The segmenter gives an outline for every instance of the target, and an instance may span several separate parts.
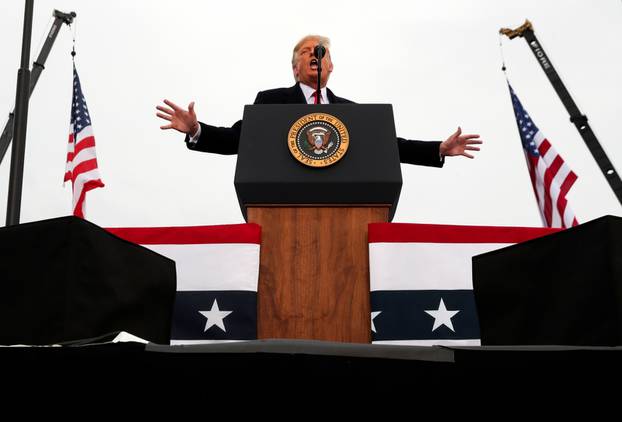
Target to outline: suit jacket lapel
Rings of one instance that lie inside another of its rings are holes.
[[[290,88],[289,89],[287,103],[292,104],[306,104],[307,102],[303,92],[299,85],[299,83],[295,83],[297,84]]]

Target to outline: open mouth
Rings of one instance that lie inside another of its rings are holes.
[[[312,70],[317,70],[318,68],[318,60],[314,58],[310,62],[310,66]]]

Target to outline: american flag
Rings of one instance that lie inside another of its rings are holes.
[[[78,217],[84,218],[84,205],[86,192],[93,189],[104,186],[100,176],[96,157],[95,140],[92,129],[91,120],[81,86],[78,74],[74,65],[73,72],[73,91],[66,168],[64,182],[71,180],[73,189],[73,214]]]
[[[578,177],[568,166],[563,159],[555,150],[550,142],[536,126],[514,92],[512,87],[508,84],[517,123],[535,195],[538,203],[543,222],[546,227],[565,228],[578,225],[577,220],[567,202],[566,195]]]

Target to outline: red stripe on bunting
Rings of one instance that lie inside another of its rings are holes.
[[[522,227],[476,226],[441,225],[427,224],[395,223],[370,223],[369,228],[369,243],[392,242],[415,242],[438,243],[518,243],[558,232],[562,229]]]
[[[138,228],[107,228],[106,230],[119,237],[134,243],[146,245],[163,244],[200,244],[245,243],[261,244],[261,227],[253,223],[247,224],[222,225],[212,226],[194,226],[172,227]]]

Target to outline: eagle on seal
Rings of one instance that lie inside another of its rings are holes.
[[[321,127],[313,127],[306,132],[309,149],[313,151],[317,155],[324,153],[334,144],[330,139],[331,137],[331,131],[325,128]]]

